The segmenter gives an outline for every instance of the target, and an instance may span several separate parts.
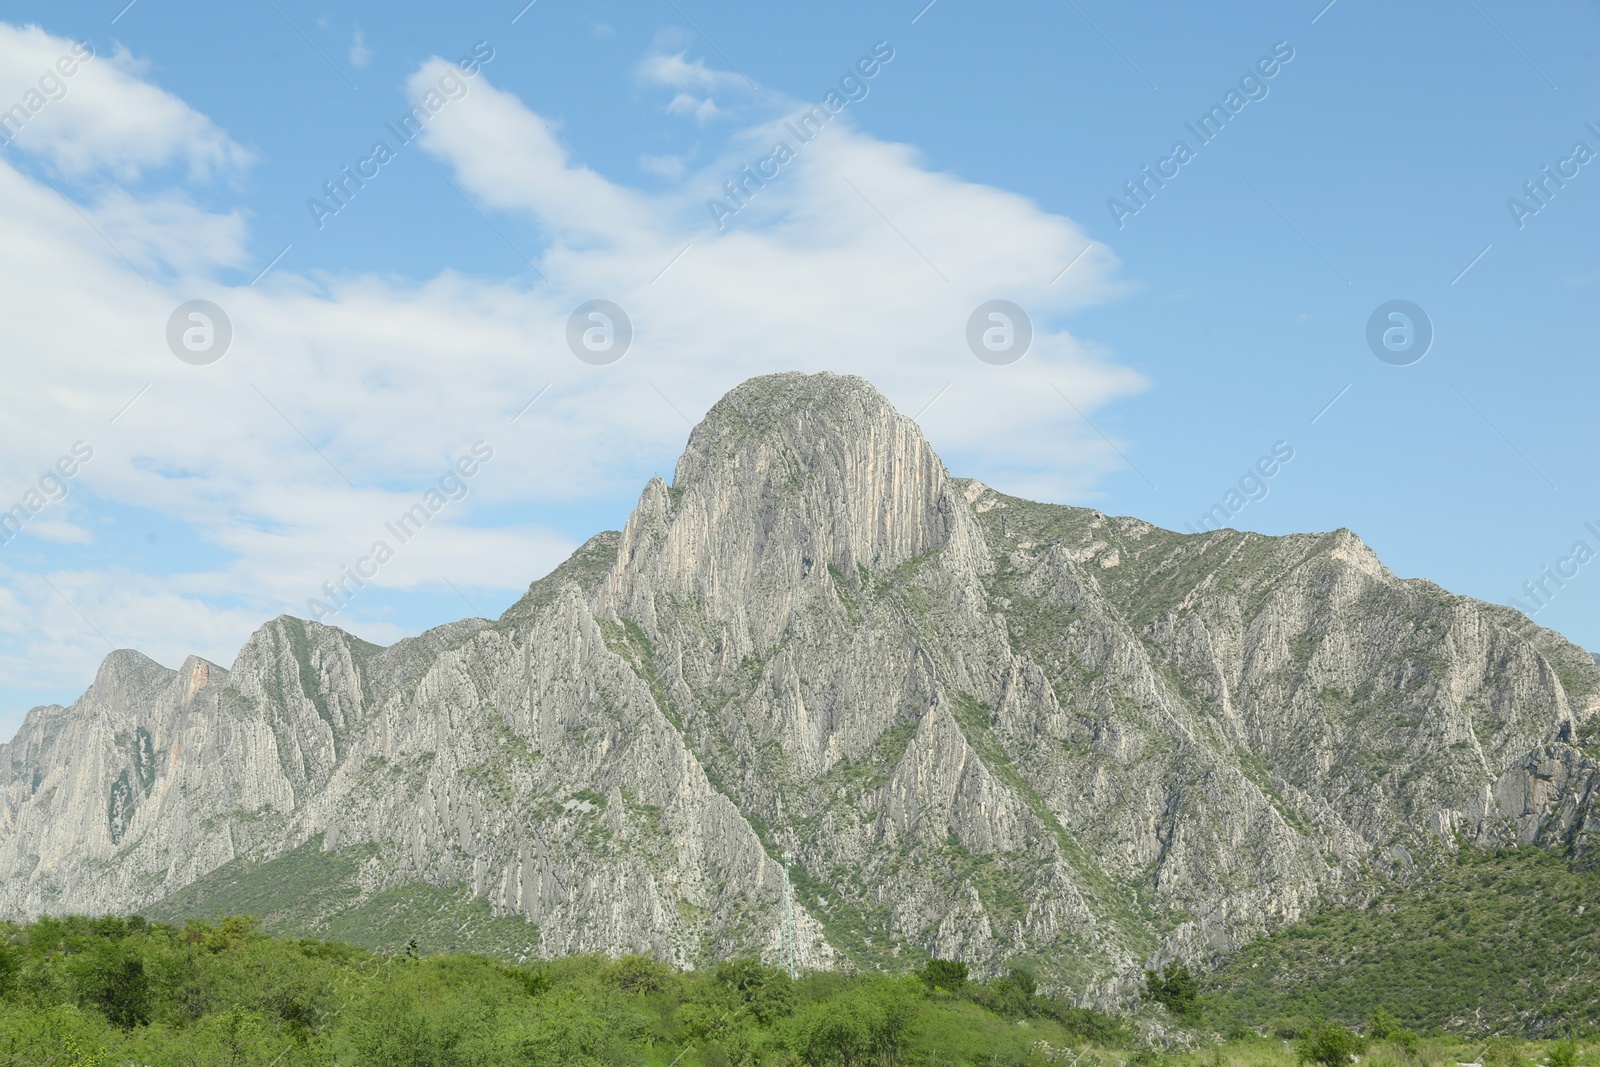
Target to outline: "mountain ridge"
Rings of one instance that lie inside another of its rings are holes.
[[[652,478],[623,530],[598,533],[495,620],[461,620],[380,649],[332,627],[280,615],[256,630],[228,670],[192,656],[176,671],[114,652],[73,708],[35,708],[0,759],[0,914],[151,907],[239,860],[269,863],[317,838],[325,850],[362,849],[362,894],[404,886],[465,887],[496,915],[522,918],[539,953],[643,951],[688,966],[739,952],[782,954],[782,855],[792,853],[796,953],[803,966],[902,966],[931,954],[968,959],[983,974],[1020,960],[1087,1003],[1127,997],[1142,965],[1178,958],[1204,963],[1330,899],[1356,899],[1451,852],[1456,842],[1544,844],[1587,862],[1600,824],[1595,746],[1600,676],[1592,657],[1546,630],[1535,644],[1516,612],[1393,575],[1355,534],[1172,533],[1135,519],[1023,500],[949,474],[915,426],[861,378],[790,374],[750,380],[719,401],[692,433],[671,484]]]

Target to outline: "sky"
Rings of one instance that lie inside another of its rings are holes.
[[[620,528],[651,474],[669,477],[690,428],[721,395],[748,377],[788,369],[862,374],[918,422],[953,472],[1020,495],[1137,516],[1171,529],[1356,530],[1397,574],[1523,610],[1587,648],[1600,650],[1600,479],[1595,462],[1600,306],[1600,4],[1559,0],[1534,10],[1497,0],[1381,5],[1366,0],[1189,7],[1085,0],[986,6],[963,0],[773,5],[545,0],[422,7],[253,0],[227,8],[168,0],[19,0],[0,20],[0,610],[0,737],[10,737],[31,706],[74,701],[109,650],[131,646],[173,668],[193,653],[226,666],[257,626],[282,613],[316,618],[383,644],[463,616],[494,617],[594,531]]]

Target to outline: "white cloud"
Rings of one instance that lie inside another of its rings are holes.
[[[51,542],[67,544],[89,544],[94,541],[91,532],[68,521],[56,519],[40,519],[29,523],[24,529],[25,533]]]
[[[373,54],[370,48],[366,43],[363,31],[358,28],[354,32],[351,44],[348,51],[348,57],[351,64],[358,69],[365,70],[370,64]]]
[[[78,688],[87,688],[100,661],[114,648],[131,647],[170,667],[176,667],[191,653],[228,667],[241,644],[266,619],[250,608],[221,609],[185,591],[181,583],[124,570],[105,572],[64,571],[22,574],[0,566],[0,606],[11,609],[3,613],[27,622],[23,627],[0,626],[15,636],[0,644],[0,672],[17,689],[45,688],[60,684],[62,677],[79,679]]]
[[[0,108],[6,109],[6,132],[16,148],[42,157],[60,173],[77,178],[101,171],[120,181],[132,181],[148,170],[174,163],[186,164],[192,180],[238,170],[249,164],[251,155],[208,119],[174,96],[143,79],[141,65],[120,45],[111,56],[96,56],[88,46],[48,34],[36,26],[17,27],[0,22]]]
[[[679,90],[694,89],[704,91],[723,89],[748,89],[749,85],[742,76],[736,73],[708,69],[703,59],[688,60],[686,52],[667,53],[657,51],[649,54],[635,66],[636,75],[644,82]]]
[[[635,66],[635,74],[643,83],[676,90],[664,109],[668,114],[689,116],[702,125],[727,114],[727,109],[719,105],[712,93],[721,91],[749,96],[754,88],[741,74],[708,68],[702,59],[688,60],[684,51],[672,53],[657,50],[650,53]]]
[[[641,168],[647,172],[670,181],[680,180],[687,172],[687,163],[682,156],[645,154],[640,156],[639,161]]]
[[[688,93],[678,93],[666,106],[665,110],[668,114],[693,116],[697,122],[703,125],[722,113],[713,99],[707,98],[700,98]]]
[[[248,233],[243,212],[236,210],[226,215],[208,213],[179,192],[137,197],[113,187],[84,210],[94,225],[116,249],[143,267],[168,269],[183,275],[203,273],[218,267],[240,268],[252,262],[246,244]]]
[[[863,374],[909,414],[933,402],[920,421],[957,472],[1056,499],[1080,497],[1122,461],[1063,398],[1088,415],[1143,386],[1140,377],[1065,329],[1069,314],[1120,292],[1114,255],[1073,222],[1017,195],[930,170],[912,147],[875,140],[839,115],[718,232],[704,202],[787,133],[777,121],[744,131],[714,164],[692,171],[662,164],[667,188],[651,193],[610,180],[573,159],[538,112],[478,74],[468,94],[431,118],[421,146],[486,212],[516,215],[540,230],[539,279],[470,279],[448,270],[421,282],[374,276],[301,276],[282,265],[256,287],[219,284],[213,269],[242,262],[244,213],[208,213],[173,191],[113,190],[81,206],[121,254],[56,193],[0,160],[0,286],[9,294],[0,350],[37,356],[9,359],[8,392],[29,400],[0,412],[0,449],[18,485],[36,478],[77,438],[96,451],[77,477],[103,506],[146,508],[186,527],[221,559],[171,576],[85,569],[50,576],[106,637],[174,664],[192,650],[221,662],[260,621],[284,610],[297,613],[475,440],[488,441],[496,457],[374,580],[386,588],[515,592],[570,550],[571,540],[536,523],[544,508],[636,489],[651,464],[667,475],[692,420],[745,377],[787,369]],[[0,628],[0,671],[15,686],[90,677],[106,643],[16,555],[0,555],[0,615],[26,624]],[[624,306],[637,332],[628,356],[609,368],[585,365],[565,348],[566,321],[578,303],[601,296]],[[1005,368],[979,363],[964,342],[967,317],[981,301],[1012,299],[1031,313],[1036,338],[1025,360]],[[166,321],[178,303],[197,296],[217,301],[233,321],[234,345],[220,362],[200,368],[177,361],[165,346]],[[115,173],[132,158],[120,132],[85,126],[66,143]],[[373,640],[392,640],[400,631],[359,594],[335,621]],[[407,83],[417,99],[451,66],[431,59]],[[189,129],[216,129],[174,99]],[[548,392],[513,424],[512,417],[547,384]],[[148,283],[121,258],[125,253],[154,279]],[[0,28],[3,41],[39,33]]]

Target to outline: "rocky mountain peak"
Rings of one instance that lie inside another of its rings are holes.
[[[107,655],[99,667],[94,681],[80,702],[90,706],[109,707],[126,703],[131,696],[167,686],[176,675],[172,670],[132,649],[117,649]]]
[[[648,612],[640,597],[663,594],[704,597],[721,617],[740,614],[755,589],[783,589],[831,572],[854,582],[862,571],[879,573],[954,545],[971,562],[984,555],[980,537],[945,468],[917,427],[863,378],[831,374],[786,373],[752,379],[724,396],[693,431],[670,486],[652,480],[624,531],[618,557],[622,567],[607,585],[606,602]]]

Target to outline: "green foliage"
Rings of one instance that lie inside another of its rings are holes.
[[[1319,1023],[1312,1026],[1295,1045],[1299,1063],[1316,1064],[1320,1067],[1349,1067],[1357,1055],[1365,1049],[1365,1044],[1361,1037],[1349,1029],[1334,1023]]]
[[[909,1029],[918,1012],[917,1005],[902,988],[886,984],[874,984],[851,997],[809,1005],[798,1014],[791,1025],[788,1046],[809,1067],[848,1067],[876,1063],[896,1063],[909,1044]]]
[[[735,959],[719,964],[713,973],[714,979],[740,1003],[759,1024],[767,1025],[792,1013],[794,1004],[793,982],[786,973],[778,969],[767,967],[752,959]]]
[[[674,973],[669,967],[653,959],[637,955],[626,955],[606,967],[604,973],[606,978],[615,983],[623,992],[643,994],[654,993],[662,989]]]
[[[1379,1008],[1373,1015],[1367,1030],[1367,1036],[1374,1040],[1387,1040],[1400,1029],[1400,1025],[1393,1015],[1383,1008]]]
[[[860,1067],[887,1064],[1043,1064],[1039,1050],[1130,1044],[1125,1021],[1040,995],[1031,973],[1021,966],[994,982],[971,981],[960,964],[945,960],[922,970],[942,976],[933,986],[918,977],[813,972],[796,979],[755,959],[733,958],[705,971],[682,972],[647,957],[565,957],[517,967],[478,956],[428,956],[408,937],[406,951],[383,955],[348,944],[271,936],[249,917],[164,925],[139,919],[68,917],[0,927],[0,954],[8,977],[0,988],[0,1065],[7,1067],[326,1067],[533,1067],[537,1065],[685,1067]],[[1121,1058],[1084,1061],[1084,1067],[1113,1067]]]
[[[0,999],[11,996],[16,987],[17,979],[22,966],[23,958],[21,950],[4,942],[0,942]]]
[[[1488,1042],[1482,1056],[1482,1061],[1486,1067],[1529,1067],[1521,1042],[1502,1036],[1496,1036]]]
[[[1577,1067],[1579,1050],[1575,1041],[1569,1037],[1551,1045],[1549,1051],[1549,1067]]]
[[[968,966],[962,962],[935,958],[930,960],[916,972],[918,976],[930,990],[941,989],[951,992],[959,992],[968,980]]]
[[[1351,1027],[1366,1026],[1380,1009],[1393,1014],[1395,1026],[1424,1032],[1509,1033],[1554,1037],[1600,1019],[1600,937],[1600,870],[1578,870],[1550,852],[1532,848],[1485,850],[1464,848],[1456,860],[1435,867],[1414,884],[1391,886],[1368,907],[1330,907],[1245,947],[1203,981],[1206,1016],[1224,1030],[1233,1025],[1261,1026],[1295,1016],[1328,1019]],[[1405,1048],[1405,1037],[1383,1039]]]
[[[1159,973],[1152,970],[1145,973],[1146,994],[1164,1006],[1175,1018],[1186,1022],[1197,1022],[1201,1016],[1198,983],[1187,967],[1170,961]]]
[[[143,959],[121,939],[98,939],[87,950],[73,956],[68,967],[69,980],[81,1006],[99,1009],[113,1025],[126,1029],[149,1022],[151,1009],[149,980]]]
[[[1380,1008],[1374,1014],[1368,1027],[1367,1036],[1372,1040],[1389,1042],[1409,1055],[1415,1055],[1419,1045],[1419,1038],[1416,1033],[1401,1026],[1396,1018],[1385,1009]]]

